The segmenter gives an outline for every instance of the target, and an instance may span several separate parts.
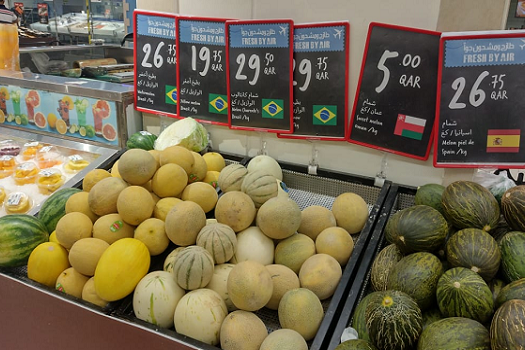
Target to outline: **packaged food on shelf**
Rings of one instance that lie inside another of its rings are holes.
[[[35,141],[31,141],[33,142],[25,143],[21,152],[22,158],[25,161],[31,160],[35,158],[38,151],[39,150],[45,146],[41,142]]]
[[[53,168],[48,169],[43,169],[38,173],[38,177],[36,182],[39,189],[40,193],[48,195],[54,192],[63,185],[65,181],[65,177],[59,169]]]
[[[42,169],[49,168],[58,165],[62,164],[62,155],[58,149],[54,146],[45,146],[38,150],[36,154],[36,159],[38,166]]]
[[[15,157],[11,155],[2,155],[4,156],[0,156],[0,179],[2,179],[8,177],[13,173],[15,168],[17,164]]]
[[[11,140],[4,140],[0,142],[0,156],[8,155],[13,156],[17,156],[20,152],[20,145],[15,142]]]
[[[80,155],[76,154],[69,156],[63,166],[65,172],[70,173],[76,173],[87,167],[90,163],[91,162]]]
[[[32,200],[26,193],[22,192],[11,192],[7,197],[5,201],[4,208],[8,214],[20,214],[27,213],[31,208],[33,204]]]
[[[31,162],[25,162],[18,165],[14,171],[12,176],[14,180],[17,185],[23,185],[35,183],[39,170],[40,170],[35,163]]]
[[[6,191],[4,187],[0,186],[0,206],[4,204],[3,203],[5,199],[6,195]]]

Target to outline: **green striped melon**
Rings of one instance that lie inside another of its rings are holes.
[[[494,302],[491,290],[483,279],[476,273],[469,269],[462,267],[455,267],[445,272],[438,282],[436,294],[438,305],[441,312],[445,317],[467,317],[482,323],[489,321],[493,313]]]
[[[370,276],[371,286],[374,291],[386,290],[387,288],[388,278],[391,271],[397,262],[402,259],[404,255],[401,252],[398,247],[394,244],[390,244],[385,247],[378,253],[374,259],[370,272]]]
[[[498,202],[494,196],[489,190],[477,183],[470,181],[461,180],[449,184],[445,189],[442,196],[442,203],[445,210],[445,216],[453,225],[459,229],[468,228],[478,228],[488,232],[495,228],[498,223],[500,215],[500,207]]]
[[[464,350],[468,349],[477,350],[491,350],[489,332],[482,324],[472,319],[461,317],[449,317],[434,322],[426,327],[421,334],[418,343],[417,350]]]
[[[432,207],[437,210],[444,216],[444,209],[442,203],[442,194],[445,189],[443,185],[431,183],[430,184],[426,184],[419,187],[418,188],[414,197],[414,203],[417,205],[427,205]]]
[[[459,231],[449,238],[446,245],[446,253],[447,261],[454,267],[462,266],[468,268],[477,273],[487,281],[491,280],[495,276],[499,269],[501,258],[500,250],[496,241],[490,234],[480,229],[474,228],[467,228]]]
[[[81,190],[76,188],[64,188],[58,190],[48,197],[42,205],[40,210],[38,214],[38,217],[42,223],[46,226],[48,232],[52,232],[55,230],[57,222],[66,214],[65,205],[70,196],[76,193],[81,192]]]
[[[431,252],[436,250],[444,244],[448,230],[448,225],[444,217],[435,209],[429,206],[423,205],[416,205],[399,211],[390,217],[385,228],[385,237],[388,242],[396,244],[402,252],[406,254],[419,251],[424,251]]]
[[[506,221],[512,230],[521,231],[525,231],[525,185],[521,185],[510,188],[503,195],[501,199],[501,211]]]
[[[510,231],[500,240],[501,260],[501,270],[504,278],[508,283],[525,277],[525,232],[515,231]]]
[[[490,281],[489,281],[488,285],[491,290],[493,295],[493,299],[495,303],[495,307],[496,305],[496,301],[501,291],[505,286],[506,284],[503,280],[496,278],[495,278]]]
[[[443,317],[438,307],[437,306],[424,311],[423,311],[422,315],[423,321],[422,328],[423,330],[431,324],[439,320],[443,319]]]
[[[523,350],[525,347],[525,300],[514,299],[506,302],[496,310],[491,322],[490,328],[491,350]]]
[[[268,173],[263,170],[255,170],[257,171],[249,172],[244,178],[241,187],[241,191],[247,194],[253,201],[256,207],[257,208],[261,207],[264,203],[270,199],[270,198],[277,197],[278,193],[278,185],[274,176]]]
[[[390,273],[388,280],[387,289],[401,291],[411,296],[417,303],[420,309],[423,311],[431,307],[435,304],[435,295],[438,281],[443,273],[443,267],[441,262],[434,254],[426,252],[418,252],[403,257],[393,268]]]
[[[369,334],[372,343],[380,349],[395,349],[399,350],[410,349],[416,344],[422,329],[422,313],[415,300],[407,294],[400,291],[390,290],[378,292],[369,302],[365,313],[366,324]]]
[[[38,219],[33,216],[24,214],[13,214],[0,217],[0,267],[16,267],[25,265],[32,251],[40,244],[48,241],[49,237],[48,231],[44,224]]]
[[[157,136],[147,131],[138,131],[130,136],[126,142],[126,148],[131,149],[138,148],[146,150],[153,150],[155,141],[157,138]]]
[[[214,263],[212,255],[203,247],[193,245],[187,247],[175,256],[173,271],[174,277],[180,287],[186,290],[193,290],[205,287],[210,281],[214,272]]]
[[[525,278],[523,278],[512,282],[503,287],[498,294],[495,303],[495,309],[499,308],[505,302],[512,299],[516,299],[525,300]]]
[[[233,163],[225,167],[220,171],[217,183],[222,192],[237,191],[241,191],[241,187],[245,176],[247,175],[248,171],[243,165],[237,163]]]
[[[380,292],[376,291],[366,295],[357,305],[354,312],[351,323],[352,328],[353,328],[357,331],[359,339],[370,341],[370,339],[366,325],[366,309],[369,303],[372,298]]]
[[[377,350],[377,348],[370,342],[365,340],[359,339],[352,339],[343,342],[337,346],[334,350]]]
[[[216,264],[222,264],[230,260],[234,256],[237,245],[237,237],[232,228],[227,225],[219,223],[213,223],[204,226],[197,235],[196,244],[206,249],[212,256]]]

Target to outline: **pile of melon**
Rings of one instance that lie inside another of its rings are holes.
[[[352,254],[354,243],[351,235],[360,232],[368,218],[368,204],[356,193],[343,193],[335,199],[331,208],[313,205],[301,210],[296,202],[288,196],[281,169],[277,161],[266,155],[255,156],[246,166],[235,163],[228,165],[219,153],[211,152],[200,155],[181,146],[171,146],[161,150],[127,149],[109,172],[99,169],[90,171],[83,180],[83,191],[70,195],[65,204],[65,214],[58,220],[50,241],[35,248],[28,261],[28,277],[66,293],[103,307],[127,296],[132,297],[134,314],[137,318],[164,328],[173,328],[179,333],[225,349],[307,349],[306,342],[314,338],[324,316],[322,301],[332,296],[342,277],[342,269]],[[267,328],[256,312],[264,308],[277,311],[280,329],[269,334]],[[160,264],[153,264],[160,258]]]

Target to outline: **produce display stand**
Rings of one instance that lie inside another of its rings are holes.
[[[363,257],[352,284],[350,290],[351,291],[342,302],[344,306],[337,322],[325,349],[332,350],[341,342],[341,337],[345,329],[351,326],[353,315],[358,304],[370,291],[370,272],[374,259],[379,252],[387,243],[384,237],[384,229],[390,216],[398,211],[415,205],[414,200],[417,189],[412,187],[391,184],[391,186],[379,215],[377,221],[369,240],[367,249]]]

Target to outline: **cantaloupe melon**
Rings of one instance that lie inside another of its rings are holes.
[[[188,181],[189,183],[193,183],[198,181],[202,181],[205,177],[208,169],[207,170],[207,165],[205,161],[202,156],[198,153],[191,151],[191,153],[194,159],[194,163],[191,170],[190,174],[188,174]]]
[[[82,297],[81,295],[82,300],[89,302],[102,308],[106,307],[109,303],[109,302],[100,298],[96,293],[94,282],[94,278],[92,277],[88,279],[88,280],[84,285],[82,292]]]
[[[325,207],[317,205],[311,205],[302,210],[301,215],[301,223],[298,229],[298,232],[307,235],[315,241],[320,232],[327,228],[336,226],[336,220],[331,210]]]
[[[76,212],[80,212],[86,215],[90,218],[93,223],[100,217],[92,212],[89,206],[88,200],[89,196],[88,192],[83,191],[75,193],[68,198],[65,205],[65,209],[66,213]]]
[[[195,161],[193,156],[189,150],[181,146],[171,146],[160,151],[159,162],[161,167],[166,164],[170,163],[177,164],[182,167],[188,176],[190,175]]]
[[[248,171],[243,165],[237,163],[233,163],[223,168],[220,172],[218,180],[218,185],[222,192],[241,191],[241,188],[244,177],[247,175]]]
[[[342,269],[339,263],[334,258],[327,254],[315,254],[306,260],[301,267],[299,274],[299,278],[301,287],[306,288],[315,293],[320,300],[326,299],[332,296],[340,281],[342,276]]]
[[[188,182],[188,175],[180,165],[171,163],[163,165],[157,170],[152,179],[152,189],[155,194],[161,198],[168,197],[178,197],[182,193]]]
[[[157,163],[153,155],[152,155],[145,150],[138,148],[130,149],[124,152],[120,158],[118,164],[118,172],[123,180],[132,185],[142,185],[148,182],[154,175],[157,169]]]
[[[117,199],[117,211],[124,221],[130,225],[137,226],[145,220],[151,217],[155,206],[155,203],[150,193],[144,188],[140,186],[129,186],[121,191]]]
[[[99,260],[103,253],[109,246],[107,242],[98,238],[89,237],[78,240],[74,243],[70,249],[68,258],[71,265],[73,267],[79,272],[87,276],[93,276]]]
[[[180,246],[188,246],[196,243],[196,238],[201,229],[206,225],[206,215],[199,205],[190,201],[182,201],[174,206],[170,211],[166,217],[165,224],[165,228],[166,234],[173,243]]]
[[[283,239],[295,234],[300,225],[301,221],[301,211],[295,200],[285,197],[273,197],[265,202],[259,209],[257,213],[256,220],[257,225],[265,235],[273,239]]]
[[[301,287],[300,286],[299,278],[296,273],[289,268],[283,265],[277,264],[271,264],[266,266],[267,270],[269,271],[272,278],[273,290],[272,297],[266,305],[267,308],[274,310],[278,310],[279,303],[282,297],[287,291]]]
[[[174,249],[173,249],[166,257],[163,264],[163,270],[172,273],[176,256],[178,254],[184,249],[187,247],[178,247]]]
[[[337,226],[341,227],[347,230],[350,234],[354,234],[360,232],[364,226],[369,216],[368,206],[364,199],[356,193],[346,192],[336,197],[331,209],[336,220]]]
[[[250,311],[255,311],[260,309],[266,305],[272,296],[273,290],[273,285],[270,273],[263,265],[254,261],[248,260],[239,263],[234,266],[228,277],[227,286],[229,296],[235,306],[241,310]]]
[[[249,227],[254,221],[256,214],[256,209],[251,197],[240,191],[231,191],[223,194],[218,200],[215,209],[215,217],[218,222],[225,224],[231,227],[235,232],[239,232]]]
[[[282,298],[279,304],[278,313],[279,322],[282,328],[286,328],[294,330],[301,334],[306,341],[313,339],[317,332],[324,316],[323,308],[320,300],[313,292],[305,288],[299,288],[288,291]]]
[[[230,260],[233,256],[237,247],[237,237],[234,231],[227,225],[219,223],[212,224],[206,224],[200,231],[196,239],[196,244],[208,250],[213,257],[216,264],[222,264]]]
[[[165,224],[162,220],[155,218],[150,218],[145,220],[137,226],[134,232],[134,238],[139,240],[144,243],[147,247],[149,251],[151,256],[156,256],[162,253],[166,250],[169,245],[170,241],[165,232]]]
[[[89,193],[88,201],[91,211],[97,215],[101,216],[117,212],[117,202],[120,192],[128,186],[121,178],[110,177],[101,180],[92,187]]]
[[[270,156],[266,155],[257,155],[248,162],[247,168],[248,172],[253,172],[259,170],[263,170],[274,176],[277,179],[282,181],[283,179],[282,169],[276,160]]]
[[[102,169],[93,169],[88,172],[85,176],[82,182],[82,185],[83,191],[88,192],[90,191],[92,187],[102,179],[111,177],[111,173],[109,171]]]
[[[182,201],[180,198],[174,197],[166,197],[160,199],[156,202],[153,214],[153,217],[165,221],[168,212],[172,209],[174,205]]]
[[[251,226],[237,234],[237,248],[230,262],[235,264],[243,261],[250,260],[256,261],[264,265],[272,264],[274,260],[274,252],[275,248],[274,241],[267,236],[256,226]]]
[[[309,237],[303,234],[295,234],[279,242],[275,249],[275,263],[285,265],[297,274],[299,273],[301,267],[305,260],[312,256],[316,253],[315,242]]]
[[[278,185],[274,176],[268,173],[261,169],[256,171],[250,172],[244,177],[241,187],[241,191],[247,194],[253,201],[257,209],[268,200],[273,197],[276,197],[278,194]]]
[[[315,241],[316,248],[316,252],[328,254],[337,260],[341,266],[345,265],[348,261],[354,249],[354,243],[350,234],[344,229],[340,227],[329,227],[322,231],[317,237]]]
[[[82,298],[82,291],[86,282],[88,281],[89,277],[82,274],[77,271],[72,267],[69,267],[60,274],[56,280],[55,289],[62,293],[70,295],[78,298]]]
[[[220,341],[222,350],[259,350],[261,344],[268,335],[268,332],[264,323],[258,316],[251,312],[241,310],[237,310],[227,315],[222,324],[220,331]]]
[[[135,227],[124,222],[121,216],[118,213],[101,216],[93,225],[93,232],[92,236],[95,238],[99,238],[111,244],[118,240],[122,238],[132,238],[134,234]]]
[[[214,271],[214,263],[212,255],[205,249],[199,246],[193,245],[187,247],[177,254],[174,260],[173,272],[172,273],[176,282],[177,282],[180,287],[186,290],[194,290],[200,288],[204,288],[210,281]]]
[[[214,209],[216,204],[218,200],[218,195],[216,189],[210,185],[206,183],[202,182],[195,182],[186,186],[183,191],[181,195],[181,199],[185,201],[191,201],[196,203],[202,208],[205,213],[207,213]]]
[[[221,264],[215,265],[214,270],[212,277],[210,281],[206,287],[215,291],[220,295],[225,302],[228,310],[230,312],[237,310],[237,307],[233,303],[229,297],[227,289],[227,282],[229,274],[235,265],[228,263]]]
[[[61,245],[67,249],[70,249],[75,242],[83,238],[92,237],[92,232],[93,224],[90,218],[85,214],[78,212],[71,212],[73,213],[66,214],[58,220],[55,231],[57,239]]]
[[[297,331],[290,329],[278,329],[269,334],[265,339],[261,345],[260,350],[308,350],[308,346],[306,342],[302,336]]]

